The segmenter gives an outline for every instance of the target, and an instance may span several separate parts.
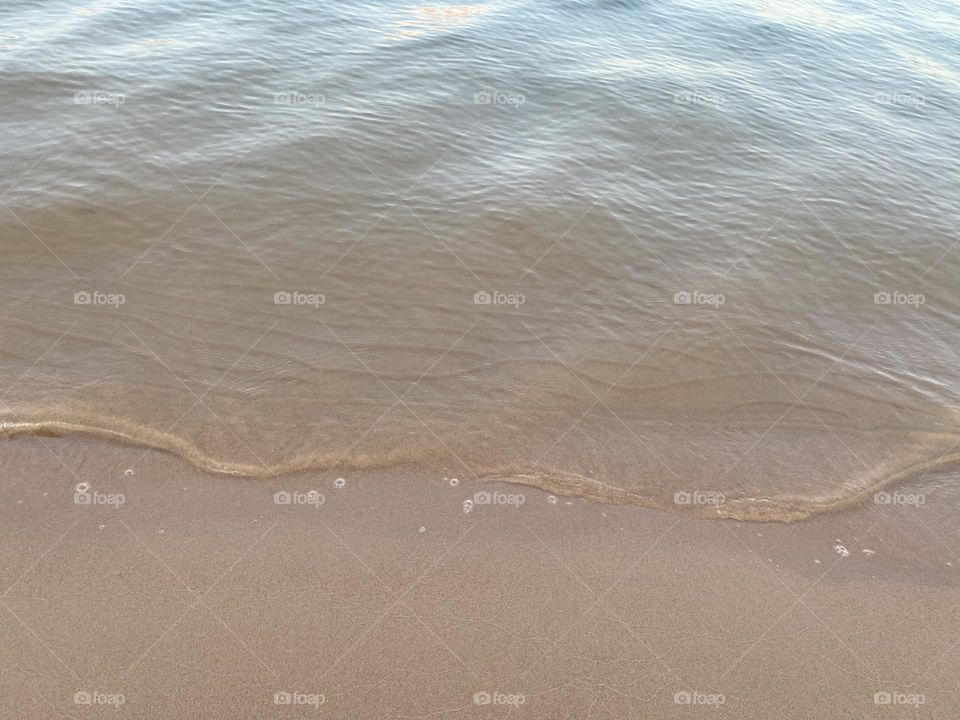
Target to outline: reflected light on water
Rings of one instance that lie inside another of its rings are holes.
[[[391,41],[398,41],[420,36],[429,33],[446,31],[467,25],[475,18],[488,12],[491,6],[487,3],[478,5],[424,6],[410,8],[407,12],[411,17],[392,23],[386,30],[385,39]]]

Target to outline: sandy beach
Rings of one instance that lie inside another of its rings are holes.
[[[306,474],[270,479],[245,479],[200,473],[168,453],[74,437],[21,437],[0,443],[4,481],[0,525],[5,551],[0,562],[0,702],[3,718],[159,717],[502,718],[955,718],[960,710],[960,590],[956,538],[931,534],[939,509],[871,506],[788,525],[699,520],[647,509],[603,505],[510,485],[472,483],[401,468],[371,476]]]

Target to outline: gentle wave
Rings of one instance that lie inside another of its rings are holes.
[[[885,462],[827,493],[814,496],[788,495],[725,497],[722,502],[710,505],[686,505],[589,477],[557,469],[518,466],[474,467],[472,480],[503,482],[536,488],[551,493],[602,503],[645,507],[703,519],[727,519],[743,521],[791,523],[824,513],[857,506],[865,502],[873,493],[909,482],[921,475],[960,466],[960,451],[937,454],[931,450],[929,459],[893,465]],[[334,452],[295,459],[279,467],[270,467],[263,463],[253,464],[224,462],[207,456],[183,438],[124,423],[115,423],[115,429],[57,421],[26,421],[0,420],[0,437],[14,438],[20,436],[59,437],[66,435],[84,436],[173,453],[203,472],[246,477],[261,478],[320,471],[360,471],[383,470],[401,466],[420,467],[426,473],[433,473],[445,457],[441,450],[432,458],[416,456],[402,450],[375,456]],[[914,440],[919,446],[935,444],[952,449],[960,444],[960,434],[918,433]]]
[[[23,30],[0,38],[7,101],[0,105],[0,176],[11,178],[0,215],[0,415],[3,434],[80,433],[173,452],[204,471],[258,477],[327,469],[379,470],[402,465],[541,487],[547,491],[708,517],[790,521],[862,501],[869,492],[953,462],[960,401],[956,227],[960,220],[957,67],[955,7],[918,8],[898,0],[861,12],[736,0],[709,9],[684,2],[525,2],[400,8],[384,0],[282,5],[215,1],[212,8],[95,3],[81,16],[55,3],[7,3]],[[677,505],[673,495],[700,490],[724,496],[718,506]]]

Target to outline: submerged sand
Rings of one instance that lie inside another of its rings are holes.
[[[401,470],[384,473],[307,473],[268,479],[233,478],[202,473],[170,454],[76,437],[22,437],[0,443],[3,503],[0,507],[0,717],[11,718],[129,717],[223,718],[308,717],[429,718],[885,718],[889,717],[956,718],[960,713],[960,592],[956,500],[937,479],[899,492],[925,493],[925,504],[871,504],[789,525],[699,520],[637,507],[598,504],[513,485],[471,482]],[[75,488],[82,482],[91,501],[75,502]]]

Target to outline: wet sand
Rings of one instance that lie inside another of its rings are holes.
[[[867,505],[789,525],[696,519],[643,508],[605,505],[506,484],[458,482],[403,469],[369,475],[316,473],[254,479],[204,474],[171,454],[77,437],[21,437],[0,442],[3,502],[0,506],[0,717],[259,718],[269,717],[464,718],[956,718],[960,713],[960,557],[960,536],[950,518],[952,503],[932,501],[921,507]],[[294,504],[277,505],[274,495],[313,491],[323,496],[292,495]],[[87,482],[89,502],[75,503],[75,486]],[[500,503],[483,505],[482,490]]]

